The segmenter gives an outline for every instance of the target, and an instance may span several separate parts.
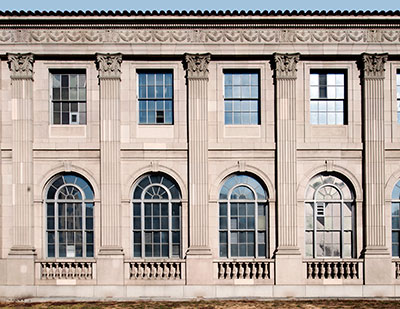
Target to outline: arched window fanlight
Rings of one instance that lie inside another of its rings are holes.
[[[72,258],[79,257],[94,257],[94,226],[93,218],[94,204],[94,194],[91,185],[81,176],[77,174],[67,173],[59,175],[52,180],[48,186],[45,200],[46,212],[47,256],[52,257]]]
[[[181,192],[177,183],[170,177],[164,174],[157,174],[144,175],[137,183],[134,190],[133,197],[133,251],[134,257],[151,258],[179,258],[181,254]]]
[[[354,256],[355,233],[355,205],[354,190],[340,178],[334,174],[326,173],[321,173],[311,179],[306,190],[305,211],[305,255],[308,257],[333,257],[350,258]]]
[[[220,239],[219,251],[220,257],[224,257],[228,258],[235,257],[267,257],[268,225],[268,197],[266,189],[257,179],[245,174],[236,174],[229,177],[222,186],[219,196],[219,241]]]

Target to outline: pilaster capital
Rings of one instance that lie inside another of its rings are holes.
[[[289,53],[283,54],[274,53],[274,63],[275,75],[277,79],[281,79],[280,78],[284,79],[289,78],[293,79],[297,78],[297,70],[296,65],[300,58],[300,54],[299,53],[287,54]]]
[[[383,79],[385,70],[384,66],[388,58],[388,54],[387,53],[381,54],[371,54],[363,53],[362,56],[362,62],[363,78],[366,79],[370,78],[373,79]]]
[[[34,57],[32,53],[20,54],[7,53],[7,55],[9,68],[11,72],[11,79],[33,79],[33,69]]]
[[[184,67],[186,71],[188,80],[189,79],[208,79],[209,70],[208,69],[208,65],[210,61],[211,57],[211,53],[201,54],[189,54],[185,53],[184,56]]]
[[[121,77],[121,73],[122,53],[112,54],[109,53],[105,54],[96,53],[96,65],[98,72],[98,78],[101,79],[120,79]]]

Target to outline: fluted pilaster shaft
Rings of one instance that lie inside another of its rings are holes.
[[[12,167],[13,189],[14,231],[13,244],[10,255],[29,254],[34,254],[32,231],[33,209],[33,157],[32,153],[33,135],[33,117],[32,113],[33,99],[33,64],[34,60],[32,54],[8,54],[8,62],[11,73],[12,111],[12,134],[13,138],[12,145]]]
[[[208,222],[208,124],[207,120],[208,116],[208,100],[207,96],[208,88],[208,64],[210,60],[210,54],[186,54],[184,62],[187,74],[188,100],[188,125],[189,129],[188,140],[189,190],[190,242],[190,249],[205,249],[209,248]]]
[[[385,240],[384,209],[385,199],[384,195],[385,165],[384,126],[384,65],[387,60],[387,54],[362,54],[363,66],[363,85],[364,111],[363,115],[364,119],[364,166],[365,188],[366,232],[366,250],[371,249],[386,248]]]
[[[120,180],[120,84],[121,72],[120,67],[122,60],[122,54],[97,54],[97,66],[99,74],[100,94],[100,124],[101,130],[100,143],[101,163],[100,161],[101,183],[101,245],[100,252],[106,254],[120,254],[122,251],[120,225],[121,227],[120,209],[121,205]]]
[[[299,54],[274,54],[275,72],[276,102],[276,121],[277,139],[276,143],[277,151],[277,189],[278,233],[278,252],[281,250],[298,250],[296,221],[297,217],[297,196],[296,191],[297,185],[296,172],[296,70],[296,65],[299,59]]]

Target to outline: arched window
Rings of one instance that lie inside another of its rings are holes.
[[[399,210],[400,202],[400,179],[396,184],[392,192],[392,246],[392,256],[396,257],[400,257],[400,252],[399,248],[400,238],[399,239],[400,233],[400,214]]]
[[[244,174],[235,174],[227,179],[220,190],[219,201],[219,232],[220,246],[219,244],[220,257],[267,257],[267,248],[268,204],[267,205],[268,196],[266,190],[259,181],[252,177]]]
[[[47,219],[46,223],[47,245],[47,257],[65,257],[69,258],[80,257],[94,257],[94,251],[93,218],[94,197],[93,190],[89,183],[82,177],[76,174],[61,174],[53,179],[50,183],[47,189],[46,200],[46,213]]]
[[[333,257],[350,258],[354,256],[355,233],[355,206],[353,190],[341,179],[334,175],[327,173],[321,173],[312,178],[306,190],[305,211],[305,252],[307,257]]]
[[[151,258],[163,257],[170,258],[174,257],[178,259],[181,255],[181,193],[178,185],[173,179],[163,174],[149,174],[141,178],[135,187],[133,195],[133,251],[134,257]]]

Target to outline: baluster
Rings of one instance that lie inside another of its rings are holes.
[[[312,266],[311,264],[313,263],[307,263],[307,278],[310,278],[312,275]]]
[[[177,279],[181,279],[181,263],[176,263],[176,277]]]
[[[325,267],[325,263],[323,262],[321,263],[320,264],[320,270],[321,278],[320,276],[321,280],[323,278],[325,278],[325,269],[326,271]]]
[[[259,263],[256,264],[258,264],[258,268],[257,277],[259,279],[264,279],[263,273],[263,269],[262,264],[260,261]]]
[[[161,263],[156,263],[157,276],[156,274],[157,279],[162,279],[163,271]]]
[[[334,279],[338,278],[338,263],[336,262],[334,263],[333,264],[333,277]]]
[[[340,278],[344,278],[344,263],[342,262],[340,262],[340,271],[339,269],[340,274]]]
[[[164,279],[169,279],[169,268],[171,264],[169,263],[164,263],[163,276]]]
[[[326,263],[327,267],[327,278],[331,278],[329,279],[333,278],[332,275],[333,263]]]
[[[238,273],[238,266],[237,264],[239,263],[232,263],[232,277],[235,279],[237,279]]]
[[[346,279],[351,277],[350,269],[350,265],[349,262],[346,262],[346,268],[345,266],[346,274]]]
[[[256,268],[256,264],[254,263],[249,264],[251,265],[251,276],[252,280],[254,278],[256,278],[257,269]]]
[[[227,262],[229,263],[226,263],[226,277],[227,279],[231,279],[232,278],[232,274],[231,263]]]
[[[151,271],[151,264],[149,263],[144,263],[145,271],[145,277],[146,279],[150,279]]]
[[[243,263],[245,264],[244,267],[244,278],[246,279],[250,279],[250,274],[249,263],[247,262]]]
[[[400,272],[400,263],[396,262],[396,278],[399,278]]]
[[[358,267],[356,266],[359,266],[355,264],[358,262],[352,262],[352,278],[358,278],[358,273],[357,269]]]
[[[238,263],[238,273],[239,279],[243,279],[244,277],[244,269],[243,264],[245,263]]]
[[[138,278],[140,279],[144,279],[145,274],[144,270],[144,266],[143,263],[139,263],[137,264],[138,266]]]
[[[223,276],[223,272],[224,274],[223,269],[223,263],[218,263],[218,279],[224,279]]]

